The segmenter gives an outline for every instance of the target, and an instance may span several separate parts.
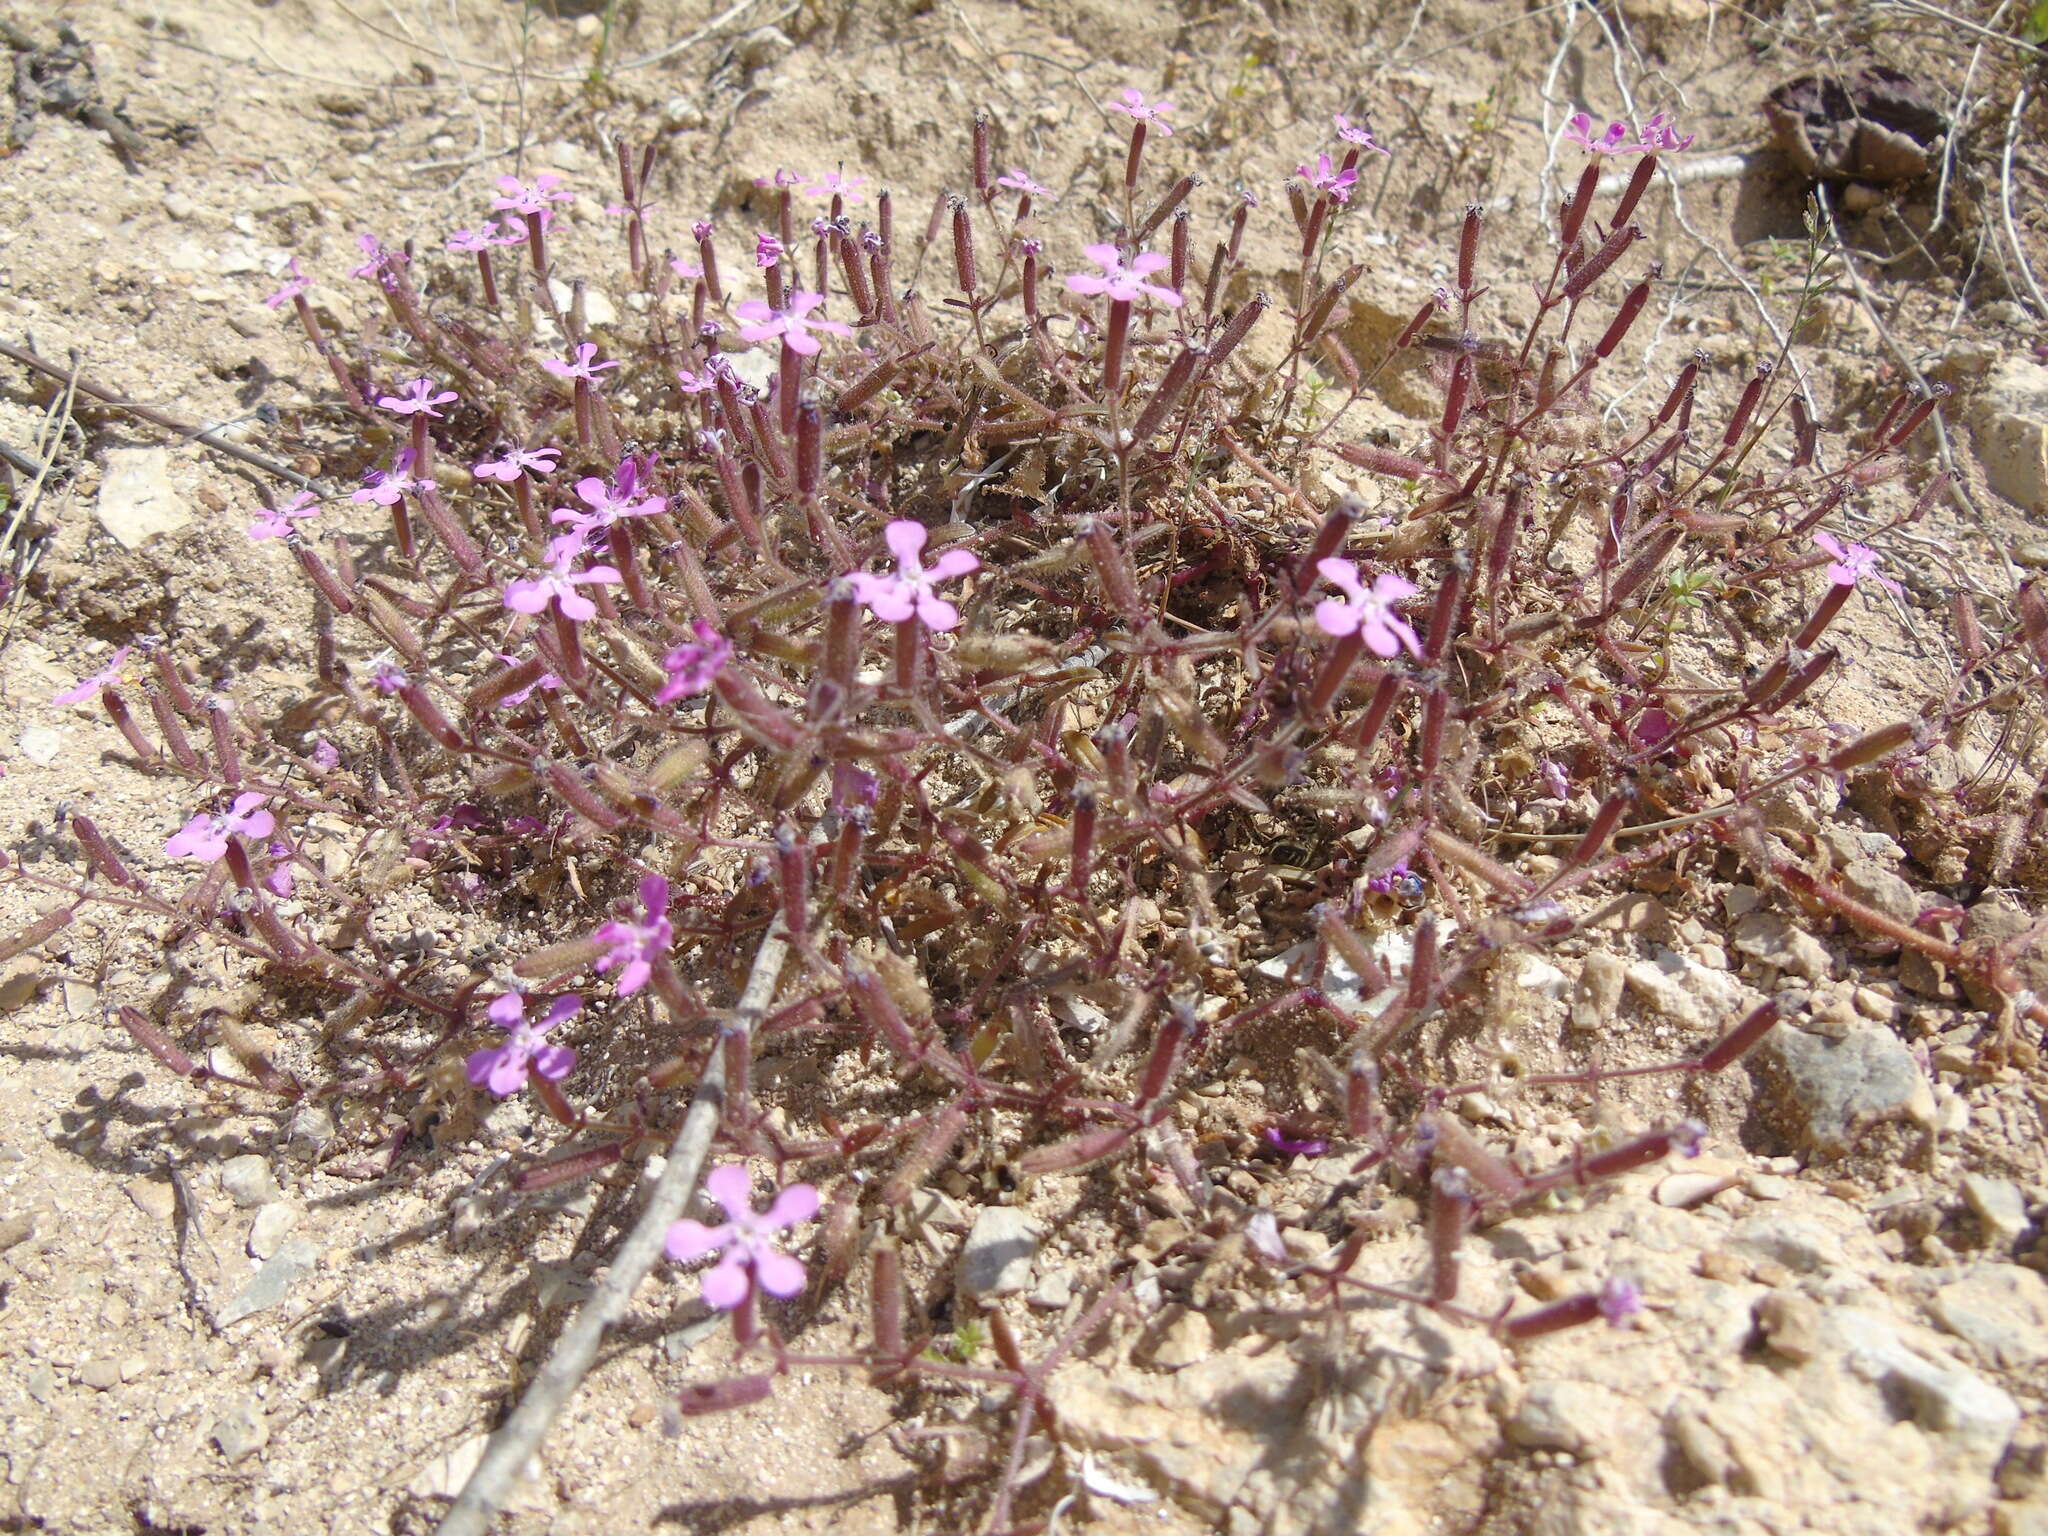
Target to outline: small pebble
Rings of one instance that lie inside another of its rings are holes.
[[[1820,1317],[1818,1308],[1810,1299],[1794,1291],[1774,1291],[1758,1301],[1755,1314],[1768,1346],[1773,1352],[1796,1363],[1811,1359],[1817,1353]]]
[[[251,1153],[229,1159],[220,1169],[220,1187],[243,1209],[255,1208],[282,1199],[282,1193],[272,1173],[267,1159],[260,1155]]]
[[[112,1358],[99,1358],[87,1362],[78,1370],[78,1379],[82,1384],[100,1391],[106,1391],[118,1384],[121,1378],[120,1364]]]

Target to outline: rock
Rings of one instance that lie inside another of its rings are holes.
[[[1214,1333],[1208,1319],[1201,1311],[1175,1305],[1154,1331],[1156,1337],[1146,1356],[1152,1364],[1168,1369],[1179,1369],[1210,1357],[1215,1351]]]
[[[1733,932],[1734,945],[1738,951],[1765,964],[1812,981],[1824,979],[1829,973],[1831,961],[1824,947],[1809,933],[1777,912],[1753,911],[1737,920]]]
[[[192,520],[192,509],[170,479],[171,450],[158,448],[108,450],[105,456],[105,467],[96,504],[96,517],[109,534],[125,548],[138,548],[151,537],[180,529]]]
[[[18,746],[23,756],[39,766],[49,766],[55,762],[62,750],[64,739],[63,733],[53,728],[42,726],[29,726],[19,733]]]
[[[1966,1203],[1994,1242],[2011,1243],[2022,1237],[2030,1225],[2024,1200],[2018,1188],[2011,1181],[1968,1173],[1961,1181],[1961,1192]]]
[[[5,1253],[34,1235],[36,1227],[36,1217],[33,1211],[15,1211],[0,1218],[0,1253]]]
[[[1035,1226],[1022,1210],[1007,1206],[988,1206],[977,1214],[957,1266],[957,1283],[962,1294],[969,1299],[988,1299],[1020,1293],[1031,1287],[1031,1269],[1038,1242]]]
[[[1552,1380],[1534,1384],[1505,1427],[1510,1441],[1527,1449],[1558,1450],[1582,1457],[1601,1455],[1624,1438],[1639,1439],[1653,1432],[1649,1412],[1633,1399],[1602,1385],[1584,1381]]]
[[[1990,1465],[2003,1454],[2019,1421],[2019,1408],[2010,1395],[1963,1368],[1912,1348],[1894,1324],[1877,1314],[1854,1307],[1837,1307],[1823,1315],[1824,1346],[1840,1349],[1849,1372],[1877,1386],[1889,1400],[1909,1407],[1914,1422],[1931,1435],[1948,1437]]]
[[[336,1142],[338,1131],[333,1115],[326,1107],[316,1104],[304,1104],[297,1109],[289,1122],[286,1133],[286,1147],[293,1155],[305,1160],[316,1161]]]
[[[107,1391],[120,1382],[120,1367],[118,1362],[111,1358],[97,1358],[87,1362],[78,1369],[77,1378],[82,1384],[99,1391]]]
[[[1812,1152],[1831,1157],[1846,1153],[1860,1134],[1874,1124],[1904,1117],[1920,1118],[1932,1110],[1931,1090],[1908,1048],[1889,1029],[1857,1019],[1838,1040],[1783,1026],[1772,1031],[1760,1045],[1755,1058],[1780,1079],[1783,1091],[1776,1106]]]
[[[1571,983],[1563,971],[1540,956],[1524,953],[1517,960],[1513,978],[1516,986],[1527,992],[1536,994],[1552,1001],[1564,1001],[1571,993]]]
[[[302,1214],[298,1207],[280,1200],[265,1205],[259,1210],[251,1225],[247,1246],[248,1252],[256,1258],[267,1259],[273,1256],[298,1223]]]
[[[1802,1363],[1813,1358],[1819,1349],[1819,1309],[1812,1300],[1795,1292],[1773,1291],[1758,1300],[1755,1311],[1756,1321],[1768,1347],[1776,1354],[1795,1363]]]
[[[297,1282],[314,1268],[318,1259],[318,1250],[312,1242],[301,1239],[284,1244],[222,1309],[217,1318],[219,1325],[224,1327],[278,1305]]]
[[[1921,909],[1920,897],[1910,884],[1896,873],[1873,860],[1859,859],[1849,863],[1842,872],[1841,885],[1847,893],[1886,916],[1909,927],[1917,922]]]
[[[1612,1021],[1620,1002],[1628,967],[1619,957],[1605,951],[1594,951],[1585,957],[1573,999],[1570,1022],[1574,1029],[1592,1030]]]
[[[1626,985],[1652,1009],[1671,1021],[1703,1034],[1715,1034],[1725,1027],[1728,1016],[1744,1008],[1744,990],[1730,975],[1706,967],[1671,949],[1659,949],[1652,960],[1639,962],[1626,968]]]
[[[34,1000],[46,981],[41,957],[31,954],[18,956],[0,969],[0,1012],[11,1012]]]
[[[586,285],[584,292],[584,312],[587,325],[593,328],[609,327],[617,320],[616,306],[604,290],[593,285]],[[550,278],[549,283],[550,293],[559,307],[565,314],[573,298],[573,290],[570,284],[558,278]]]
[[[123,1187],[126,1194],[142,1213],[158,1221],[169,1221],[175,1213],[175,1193],[167,1179],[139,1177],[127,1182]]]
[[[1985,380],[1969,413],[1979,457],[1992,490],[2030,513],[2048,512],[2048,366],[2015,355],[1998,362]]]
[[[1708,1201],[1735,1182],[1730,1175],[1696,1171],[1679,1171],[1665,1176],[1655,1187],[1654,1198],[1659,1205],[1677,1209],[1690,1209]]]
[[[2033,1270],[2012,1264],[1982,1263],[1970,1266],[1962,1278],[1939,1289],[1929,1309],[1941,1326],[1972,1345],[1985,1360],[2007,1370],[2023,1369],[2048,1358],[2048,1281]]]
[[[220,1170],[220,1187],[242,1208],[249,1210],[284,1198],[267,1160],[263,1155],[251,1153],[229,1159]]]
[[[1044,1310],[1059,1311],[1067,1307],[1072,1299],[1071,1279],[1065,1270],[1057,1270],[1043,1277],[1036,1288],[1027,1299],[1028,1305]]]
[[[1743,1220],[1734,1230],[1724,1244],[1729,1251],[1777,1263],[1796,1273],[1817,1274],[1843,1265],[1847,1260],[1838,1238],[1816,1223],[1799,1217],[1783,1216],[1774,1211]]]
[[[211,1437],[231,1464],[239,1462],[266,1444],[270,1437],[269,1427],[260,1402],[252,1398],[242,1398],[232,1405],[212,1424]]]

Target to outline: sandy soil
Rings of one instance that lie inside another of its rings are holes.
[[[973,110],[996,115],[1000,158],[1085,198],[1118,153],[1097,104],[1129,82],[1180,100],[1207,198],[1274,192],[1334,111],[1369,112],[1394,152],[1350,252],[1371,268],[1356,332],[1382,334],[1440,281],[1464,203],[1484,203],[1504,285],[1541,275],[1549,137],[1572,109],[1674,106],[1704,155],[1762,151],[1761,91],[1822,59],[1910,50],[1938,99],[1984,98],[2009,60],[1973,61],[1968,35],[1860,13],[1817,28],[1809,7],[1632,0],[1610,14],[1477,3],[1251,6],[761,2],[717,21],[701,4],[628,4],[602,80],[586,86],[599,19],[474,0],[348,6],[323,0],[86,0],[7,13],[38,48],[72,26],[126,144],[82,111],[24,116],[0,171],[0,334],[136,400],[341,480],[364,462],[311,408],[329,385],[290,327],[261,303],[288,256],[338,279],[362,231],[432,244],[473,216],[496,174],[554,168],[580,193],[573,243],[611,241],[609,137],[664,138],[659,218],[743,217],[755,180],[782,165],[886,176],[912,223],[954,173]],[[521,1102],[446,1113],[387,1175],[368,1166],[388,1126],[307,1126],[255,1095],[194,1093],[157,1068],[101,1009],[161,987],[163,958],[117,914],[96,913],[0,973],[0,1528],[45,1530],[425,1532],[635,1215],[644,1169],[517,1200],[503,1170],[549,1136]],[[83,410],[53,442],[33,556],[8,598],[0,667],[0,835],[13,859],[76,862],[58,808],[84,809],[128,848],[156,847],[190,809],[130,766],[104,719],[47,702],[134,637],[165,633],[250,711],[285,708],[314,664],[308,605],[282,554],[242,535],[269,481],[120,413]],[[1749,1306],[1774,1290],[1921,1319],[1939,1287],[1984,1263],[2039,1268],[2031,1225],[2002,1235],[1962,1193],[1965,1174],[2008,1180],[2028,1209],[2048,1198],[2039,1068],[1985,1054],[1992,1018],[1950,982],[1915,991],[1893,959],[1825,933],[1839,1006],[1908,1040],[1928,1074],[1926,1104],[1841,1157],[1813,1155],[1771,1118],[1769,1082],[1735,1073],[1684,1098],[1714,1128],[1723,1225],[1794,1209],[1839,1244],[1815,1271],[1678,1218],[1649,1174],[1584,1210],[1494,1244],[1491,1284],[1536,1294],[1588,1244],[1623,1246],[1669,1282],[1658,1303],[1688,1317],[1688,1274]],[[1001,1405],[808,1374],[758,1409],[683,1423],[674,1392],[722,1369],[692,1287],[659,1274],[557,1431],[505,1526],[523,1532],[953,1529],[979,1505],[967,1430],[996,1430]],[[1406,1389],[1370,1462],[1388,1492],[1380,1529],[1830,1529],[1827,1491],[1754,1479],[1717,1501],[1688,1473],[1631,1482],[1624,1453],[1501,1438],[1532,1391],[1592,1377],[1593,1336],[1509,1363],[1456,1341]],[[1840,426],[1918,369],[1968,390],[1984,359],[2020,350],[2027,320],[1985,269],[1998,125],[1967,139],[1932,258],[1891,258],[1901,224],[1931,221],[1925,183],[1850,226],[1880,320],[1839,289],[1807,324],[1801,360],[1826,420]],[[1652,234],[1677,293],[1629,361],[1628,388],[1647,391],[1697,348],[1738,381],[1792,312],[1800,184],[1767,155],[1653,201]],[[1103,1532],[1318,1527],[1264,1492],[1226,1515],[1162,1452],[1124,1457],[1102,1417],[1178,1414],[1193,1458],[1226,1459],[1248,1432],[1224,1398],[1162,1387],[1237,1336],[1126,1330],[1090,1357],[1072,1411],[1114,1475],[1058,1508],[1061,1522]],[[2007,555],[2040,531],[1990,488],[1962,430],[1953,439],[1967,494],[1916,532],[1903,601],[1854,616],[1860,665],[1828,706],[1847,725],[1882,720],[1887,696],[1940,675],[1942,604],[1956,586],[2009,591]],[[1951,1338],[1927,1349],[2010,1396],[2022,1418],[2010,1452],[1971,1465],[1953,1508],[1882,1499],[1834,1529],[2002,1528],[2036,1530],[2044,1353],[1990,1351]],[[1033,1211],[1049,1234],[1038,1276],[1141,1263],[1148,1224],[1177,1217],[1157,1190],[1048,1188]],[[1604,939],[1629,962],[1673,950],[1743,986],[1726,888],[1709,878],[1646,906]],[[1511,1100],[1496,1128],[1547,1161],[1596,1123],[1652,1120],[1676,1095],[1662,1085],[1565,1115]],[[95,516],[109,475],[165,447],[154,534],[125,545]],[[913,1293],[941,1307],[975,1189],[962,1177],[912,1246]],[[186,978],[180,1018],[222,1013],[278,1037],[307,1022],[226,976]],[[1584,1060],[1562,1002],[1535,996],[1503,1027],[1532,1067]],[[1634,992],[1599,1047],[1615,1061],[1672,1055],[1686,1030]],[[31,447],[52,394],[12,364],[0,371],[0,443]],[[1248,1144],[1280,1103],[1252,1069],[1203,1129]],[[1311,1206],[1334,1176],[1246,1159],[1245,1177],[1279,1205]],[[262,1264],[250,1246],[303,1259],[275,1306],[221,1324]],[[828,1351],[863,1320],[856,1292],[805,1308],[801,1342]],[[532,936],[424,930],[418,940],[484,966]],[[1395,376],[1358,426],[1411,423],[1428,406],[1419,378]],[[1672,1346],[1662,1394],[1717,1391],[1714,1360]],[[233,1158],[265,1161],[282,1199],[244,1206],[222,1182]],[[1945,843],[1897,828],[1913,885],[1933,892]],[[2044,170],[2033,147],[2019,157],[2021,223],[2039,222]],[[1048,1343],[1074,1307],[1018,1309],[1028,1350]],[[1385,1272],[1414,1274],[1416,1236],[1390,1215]],[[1824,806],[1814,836],[1867,836],[1875,823]],[[23,892],[0,892],[0,932],[31,915]],[[1253,257],[1277,279],[1288,263],[1278,245]]]

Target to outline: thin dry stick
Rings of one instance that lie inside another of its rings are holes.
[[[320,491],[318,483],[284,463],[242,447],[220,436],[216,429],[195,426],[123,398],[119,394],[52,363],[23,348],[0,342],[0,355],[71,386],[79,393],[161,428],[201,442],[217,451],[309,491]]]
[[[2001,194],[2000,203],[2003,226],[2012,250],[2017,269],[2033,299],[2038,314],[2048,318],[2048,302],[2033,275],[2018,233],[2013,212],[2011,189],[2014,149],[2020,125],[2030,101],[2029,88],[2023,85],[2018,91],[2008,118],[2001,159]]]
[[[714,1050],[644,1214],[618,1251],[604,1279],[564,1333],[511,1417],[493,1434],[478,1465],[437,1530],[437,1536],[484,1536],[492,1517],[556,1417],[591,1368],[605,1332],[623,1318],[633,1294],[662,1251],[668,1227],[680,1217],[692,1198],[724,1108],[726,1052]],[[772,1001],[789,948],[786,929],[778,915],[757,950],[730,1028],[748,1041]]]

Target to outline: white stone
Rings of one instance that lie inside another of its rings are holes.
[[[125,548],[136,549],[153,536],[178,530],[192,520],[192,509],[169,479],[171,451],[163,448],[109,449],[96,505],[97,521]]]

